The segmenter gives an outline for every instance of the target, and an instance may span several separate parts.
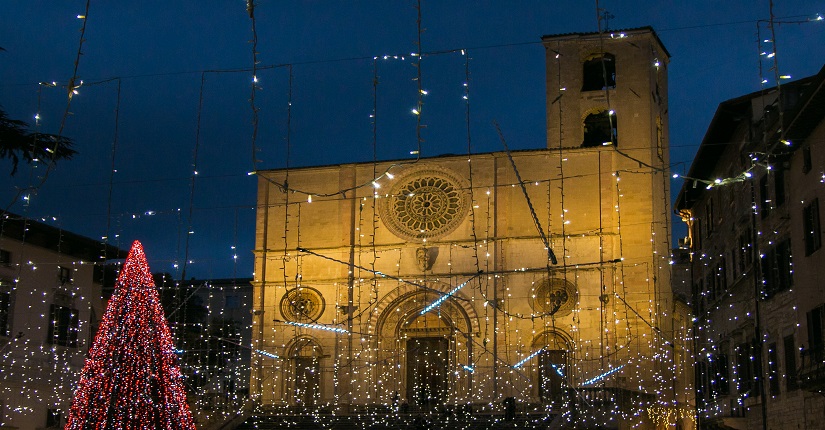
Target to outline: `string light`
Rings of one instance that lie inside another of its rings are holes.
[[[471,281],[471,280],[480,275],[477,275],[472,278],[468,280],[456,287],[452,290],[446,294],[441,296],[434,302],[424,308],[420,311],[420,315],[424,315],[431,310],[438,307],[445,301],[456,293]]]
[[[543,348],[532,353],[523,359],[512,366],[515,370],[516,369],[520,367],[539,354],[543,351]]]
[[[595,383],[609,376],[625,367],[625,365],[623,364],[599,375],[582,383],[583,387],[585,385],[590,385]]]
[[[308,203],[312,201],[312,194],[307,194],[307,201]],[[417,155],[419,151],[410,151],[411,156],[412,155]],[[369,182],[365,183],[368,185],[371,183],[375,183],[375,179],[376,180],[380,178],[376,176],[374,181]],[[249,172],[248,175],[252,175],[257,173],[254,170],[253,172]],[[750,173],[746,171],[745,175],[746,177],[750,177]],[[388,179],[392,179],[392,176],[389,174],[387,174]],[[620,34],[619,37],[626,37],[626,35],[624,34]],[[544,181],[540,181],[541,184],[545,184],[548,182]],[[257,82],[257,76],[254,76],[254,81]],[[372,352],[367,349],[365,353],[370,353]],[[269,358],[274,358],[272,357],[266,356],[265,354],[260,354],[262,355]],[[472,248],[477,248],[475,245],[477,244],[470,244],[474,247]],[[467,99],[467,95],[463,96],[465,100]],[[460,245],[463,246],[468,246],[470,245],[464,244]],[[461,52],[463,56],[464,55],[464,51],[462,50]],[[256,353],[262,350],[255,350]],[[414,58],[418,54],[413,54]],[[658,66],[658,59],[656,63],[656,66]],[[490,192],[491,191],[487,191],[488,196]],[[144,215],[148,215],[150,214],[144,213]],[[566,235],[562,234],[562,238]],[[497,326],[494,330],[498,330]],[[558,54],[557,53],[556,58],[558,58]],[[718,185],[722,185],[721,182],[720,184],[716,184]],[[491,237],[488,234],[488,238]],[[487,303],[488,302],[483,303],[486,305]],[[384,58],[387,59],[386,55]],[[489,252],[487,255],[490,256]],[[481,224],[483,225],[483,221]],[[568,222],[569,224],[569,221],[565,221]],[[475,225],[474,228],[475,230]],[[483,245],[478,245],[481,246]],[[489,246],[491,245],[486,245]]]
[[[322,330],[340,333],[348,334],[350,332],[345,329],[338,327],[329,326],[318,324],[308,323],[304,323],[292,321],[282,321],[287,324],[298,327]]]
[[[194,429],[195,425],[187,403],[182,374],[177,363],[176,351],[141,244],[135,241],[118,278],[115,292],[108,304],[81,376],[69,413],[66,429],[142,427],[149,425],[158,429]]]

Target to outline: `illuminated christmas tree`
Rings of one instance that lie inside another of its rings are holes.
[[[195,429],[194,422],[187,403],[182,374],[178,365],[173,342],[141,244],[135,241],[118,278],[114,293],[109,302],[83,370],[74,397],[65,429]]]

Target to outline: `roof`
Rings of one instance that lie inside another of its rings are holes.
[[[711,179],[723,154],[728,148],[734,135],[743,121],[752,119],[752,100],[777,92],[775,88],[754,92],[720,103],[695,156],[687,175],[691,178],[704,179]],[[784,112],[784,124],[790,124],[786,128],[785,137],[790,140],[803,140],[822,120],[825,114],[825,66],[818,74],[784,84],[783,88],[794,87],[803,90],[800,101]],[[677,209],[689,209],[705,191],[705,186],[693,186],[692,182],[685,181],[673,207]],[[777,132],[770,139],[775,140],[780,137]]]
[[[823,66],[813,80],[805,96],[798,105],[798,110],[786,128],[786,138],[790,140],[804,140],[825,117],[825,66]]]
[[[48,249],[58,253],[72,256],[86,261],[99,262],[108,259],[121,259],[127,257],[128,251],[109,245],[105,245],[100,241],[74,233],[8,212],[0,211],[0,238],[7,238],[23,242],[30,245]]]
[[[722,155],[730,147],[722,143],[729,143],[742,121],[750,121],[749,115],[753,93],[720,103],[714,115],[690,167],[687,176],[691,178],[705,179],[710,177],[716,169]],[[699,198],[705,189],[704,185],[697,186],[691,181],[685,180],[674,205],[675,209],[686,209],[691,207]]]
[[[433,161],[441,159],[446,160],[451,158],[462,157],[466,158],[468,155],[472,157],[487,157],[506,156],[507,151],[492,151],[466,154],[447,153],[431,156],[422,156],[418,158],[361,161],[336,163],[329,164],[296,166],[287,168],[263,169],[256,172],[259,174],[263,174],[287,171],[294,171],[333,168],[339,168],[343,166],[355,166],[381,164],[409,165],[421,161]],[[508,151],[512,154],[527,154],[537,152],[552,152],[557,154],[558,150],[541,147],[539,148],[515,149]],[[579,148],[569,148],[573,150]]]
[[[669,59],[671,56],[667,49],[655,31],[651,26],[645,26],[641,27],[621,29],[606,30],[602,32],[580,32],[555,34],[542,36],[542,41],[547,41],[551,39],[576,37],[587,38],[603,35],[615,39],[614,35],[621,33],[633,33],[638,34],[643,33],[647,33],[651,34],[664,51],[665,54]]]

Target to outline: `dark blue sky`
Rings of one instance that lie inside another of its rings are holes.
[[[415,1],[323,1],[259,0],[255,9],[261,89],[257,91],[259,164],[252,166],[251,71],[229,71],[252,67],[251,22],[243,1],[144,1],[136,2],[91,2],[78,74],[86,83],[72,102],[64,133],[74,139],[79,153],[72,161],[60,163],[26,208],[21,200],[10,209],[91,237],[117,236],[124,248],[134,239],[143,240],[152,270],[178,273],[173,265],[184,261],[190,204],[190,182],[195,144],[199,142],[188,277],[251,276],[256,182],[249,170],[286,167],[286,126],[290,68],[270,65],[292,64],[292,102],[289,164],[302,166],[373,160],[373,56],[403,55],[405,59],[379,60],[377,154],[378,159],[405,158],[416,145],[414,108],[417,98],[416,69],[409,54],[418,50]],[[493,1],[423,0],[423,52],[466,49],[470,59],[471,127],[474,153],[502,150],[491,121],[498,121],[512,149],[545,147],[544,50],[539,42],[542,35],[597,30],[595,1]],[[653,26],[673,57],[669,68],[671,158],[677,172],[685,172],[719,102],[760,89],[760,60],[767,78],[769,64],[758,53],[771,47],[757,40],[770,38],[767,24],[756,23],[769,18],[768,0],[698,1],[604,1],[599,4],[611,13],[610,29]],[[14,1],[4,2],[0,28],[0,103],[11,117],[32,122],[38,106],[38,81],[68,82],[77,52],[85,1]],[[465,57],[457,52],[424,57],[421,82],[426,90],[422,156],[467,152],[464,94]],[[780,72],[799,78],[816,73],[824,65],[820,47],[825,45],[825,22],[805,22],[825,12],[825,1],[776,1],[775,16],[787,22],[776,27]],[[57,132],[66,106],[65,90],[44,88],[40,102],[43,132]],[[25,186],[45,170],[26,167],[0,187],[0,205],[7,206],[18,186]],[[88,85],[109,78],[122,78],[113,195],[109,214],[109,180],[116,121],[117,81]],[[0,178],[11,168],[7,161],[0,161]],[[198,109],[202,75],[204,79],[202,109]]]

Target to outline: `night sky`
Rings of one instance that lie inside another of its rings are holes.
[[[251,277],[256,181],[251,170],[407,158],[416,145],[416,117],[409,112],[417,103],[416,67],[410,53],[419,51],[415,1],[258,1],[255,12],[259,66],[257,153],[253,165],[251,89],[252,23],[243,0],[142,1],[131,2],[91,1],[77,76],[85,82],[73,99],[63,133],[76,141],[77,157],[60,163],[29,201],[13,201],[17,188],[36,183],[46,169],[24,166],[10,179],[11,162],[0,159],[0,207],[94,238],[110,235],[110,242],[127,248],[134,238],[143,241],[152,270],[178,274],[186,254],[186,235],[190,237],[187,278]],[[464,89],[466,52],[469,57],[472,152],[502,151],[493,123],[498,121],[511,149],[543,148],[546,144],[543,34],[597,31],[595,1],[492,1],[422,0],[422,52],[436,53],[422,58],[422,85],[428,92],[422,114],[422,157],[468,151]],[[599,4],[610,13],[609,30],[652,25],[673,57],[669,66],[671,159],[675,173],[685,173],[719,102],[759,90],[762,76],[774,85],[772,63],[759,53],[773,48],[759,39],[770,39],[769,14],[768,0],[696,1],[604,1]],[[67,106],[66,88],[43,88],[38,98],[38,82],[68,83],[78,49],[86,1],[10,1],[4,1],[0,21],[0,104],[11,117],[33,123],[40,104],[41,131],[57,133]],[[775,10],[778,69],[794,79],[812,75],[824,65],[825,21],[812,21],[825,11],[825,0],[776,1]],[[190,206],[190,189],[196,143],[198,148],[194,201]],[[109,187],[115,139],[115,173],[111,201]],[[377,132],[374,139],[372,117],[374,99],[377,106]],[[291,91],[291,115],[287,132],[287,109]],[[682,180],[673,180],[677,192]]]

